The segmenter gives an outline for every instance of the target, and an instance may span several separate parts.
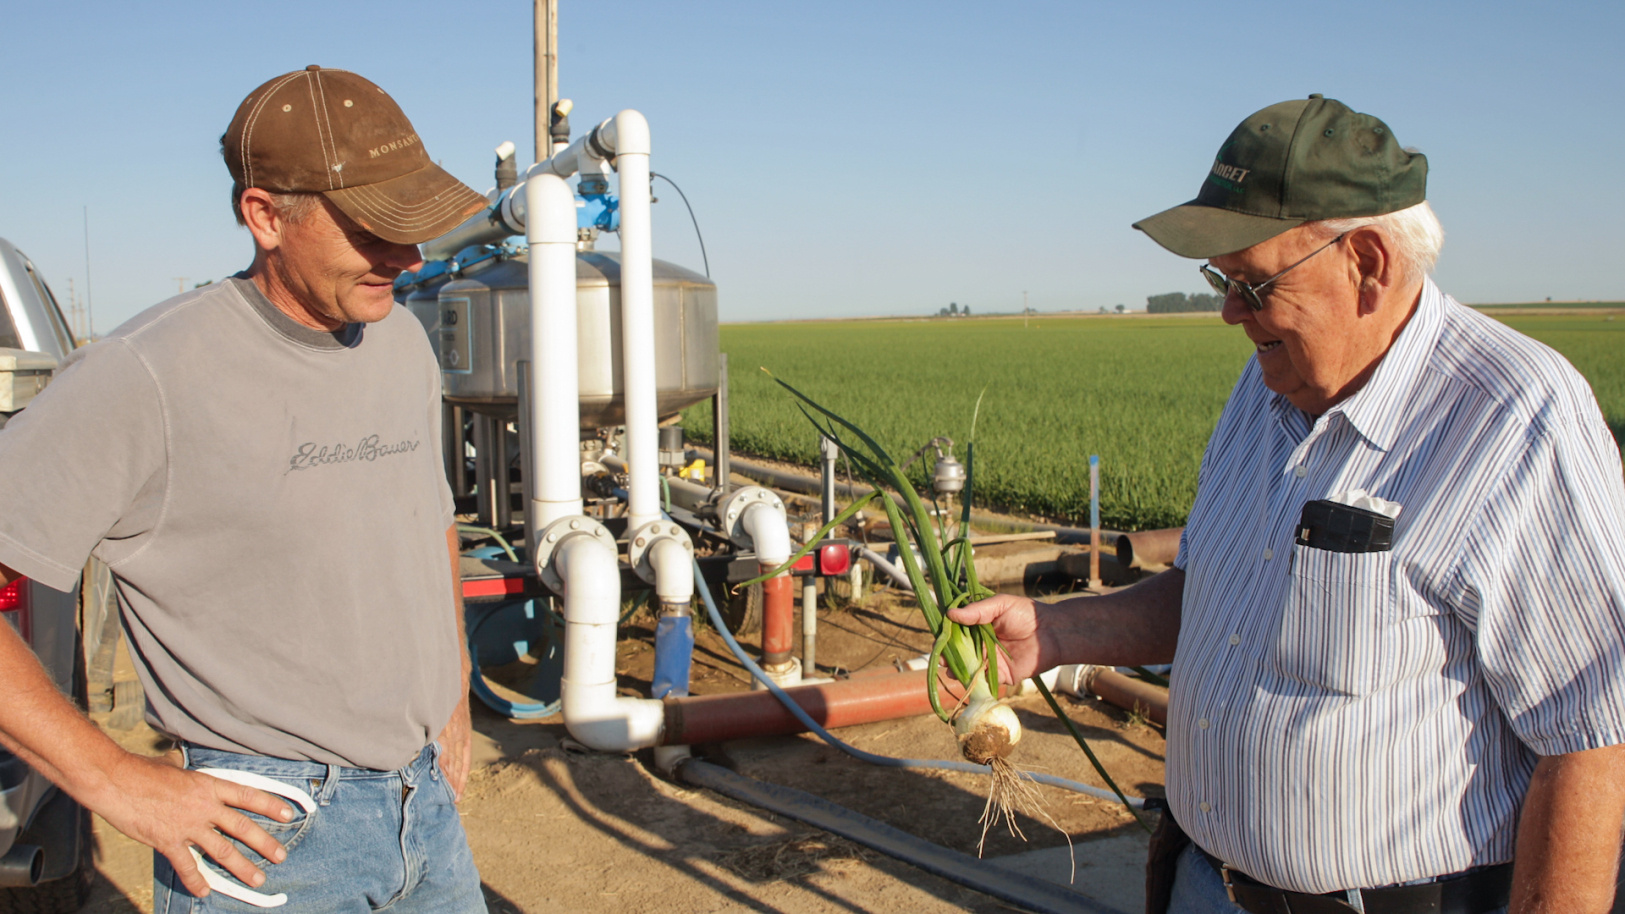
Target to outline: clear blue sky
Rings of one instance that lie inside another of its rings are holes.
[[[1625,4],[1198,2],[627,2],[611,4],[561,0],[560,81],[577,133],[625,106],[643,110],[653,127],[655,168],[680,182],[701,220],[724,320],[933,312],[953,300],[979,311],[1018,310],[1025,289],[1035,309],[1142,307],[1148,293],[1204,290],[1193,264],[1163,252],[1129,223],[1193,196],[1215,150],[1237,121],[1264,105],[1318,91],[1378,117],[1431,160],[1429,194],[1448,231],[1438,281],[1466,302],[1625,297],[1621,260],[1625,134]],[[312,63],[356,70],[388,89],[413,119],[431,155],[479,191],[491,185],[492,147],[510,138],[531,156],[532,65],[530,4],[524,0],[89,3],[16,3],[8,10],[0,114],[0,233],[30,254],[65,300],[69,277],[85,289],[83,210],[88,205],[95,328],[103,332],[186,285],[227,275],[248,264],[252,243],[228,215],[229,182],[216,145],[239,100],[264,79]],[[699,269],[700,253],[679,198],[657,183],[655,255]]]

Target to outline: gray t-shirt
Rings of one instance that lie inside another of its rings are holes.
[[[132,319],[104,340],[76,351],[46,390],[0,434],[0,562],[53,588],[69,588],[90,553],[105,561],[115,574],[126,631],[156,727],[178,738],[229,751],[376,769],[401,767],[440,732],[463,691],[446,531],[455,519],[440,457],[440,374],[420,324],[398,307],[379,322],[326,333],[298,325],[279,311],[247,279],[235,278],[169,300]]]

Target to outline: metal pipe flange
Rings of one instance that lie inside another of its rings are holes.
[[[745,486],[731,492],[719,505],[719,514],[722,524],[722,528],[733,542],[746,548],[755,548],[753,538],[743,523],[744,516],[750,507],[761,504],[771,507],[783,515],[784,507],[782,500],[770,490],[759,486]]]
[[[692,558],[693,548],[690,536],[680,525],[670,521],[656,521],[645,525],[631,534],[628,550],[628,560],[638,577],[646,582],[656,583],[656,570],[650,558],[658,541],[670,539],[677,542]]]
[[[572,516],[558,519],[538,532],[535,550],[537,572],[544,584],[556,594],[563,594],[565,581],[555,567],[554,557],[559,546],[571,537],[588,536],[601,542],[613,555],[618,552],[614,536],[599,522],[585,516]]]

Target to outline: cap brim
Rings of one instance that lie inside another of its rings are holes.
[[[388,241],[406,244],[420,244],[445,234],[471,216],[489,205],[487,198],[463,184],[437,165],[432,163],[416,171],[374,184],[324,191],[324,196],[348,216],[373,234]]]
[[[1144,232],[1166,249],[1180,256],[1198,259],[1211,258],[1244,250],[1304,223],[1304,219],[1287,219],[1249,214],[1198,204],[1193,201],[1161,212],[1135,223],[1133,227]]]

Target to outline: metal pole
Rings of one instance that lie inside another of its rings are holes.
[[[803,580],[802,609],[802,627],[803,645],[802,660],[803,676],[816,676],[817,594],[817,576],[809,574]]]
[[[452,490],[454,497],[463,497],[471,494],[471,488],[467,466],[468,431],[466,425],[466,415],[461,406],[452,406],[449,413],[451,423],[450,450],[447,456],[448,469],[452,474]]]
[[[477,413],[473,419],[475,458],[475,485],[478,497],[477,517],[482,525],[495,526],[495,500],[492,493],[495,487],[495,473],[493,469],[495,447],[492,434],[494,422],[489,416]]]
[[[730,462],[728,378],[728,354],[719,352],[718,377],[718,391],[713,399],[715,480],[713,486],[720,495],[726,495],[730,485]]]
[[[552,109],[558,98],[557,47],[557,0],[534,0],[535,112],[534,140],[535,161],[546,160],[552,153],[550,134]]]
[[[499,530],[509,527],[512,523],[511,500],[511,471],[512,455],[508,446],[507,431],[508,420],[504,417],[491,419],[494,444],[494,483],[492,492],[496,499],[493,514],[493,526]]]
[[[831,522],[837,514],[835,490],[836,484],[836,464],[840,449],[834,440],[824,435],[820,435],[821,471],[821,498],[822,520],[825,525]]]

